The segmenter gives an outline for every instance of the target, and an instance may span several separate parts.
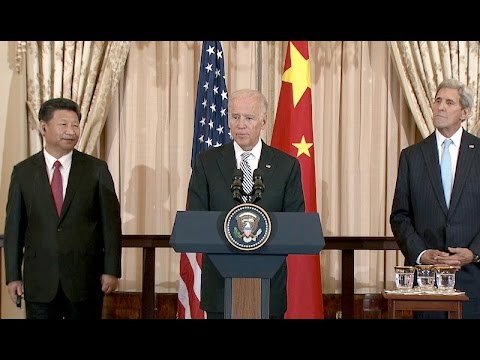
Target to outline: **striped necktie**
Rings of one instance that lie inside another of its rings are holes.
[[[243,173],[243,190],[245,194],[249,194],[246,196],[242,196],[243,201],[246,203],[246,202],[250,202],[250,196],[253,186],[253,175],[248,159],[253,156],[250,152],[245,152],[241,154],[242,159],[240,165],[240,167]]]

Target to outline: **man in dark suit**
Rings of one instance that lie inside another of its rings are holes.
[[[436,130],[424,140],[405,149],[401,153],[399,162],[398,175],[390,220],[392,231],[404,256],[406,265],[426,264],[447,265],[459,267],[456,276],[456,289],[466,292],[470,300],[463,304],[463,318],[480,318],[480,219],[480,139],[465,131],[460,124],[469,117],[473,103],[473,97],[470,89],[457,80],[450,79],[442,82],[437,89],[433,105],[433,120]],[[449,174],[451,180],[442,182],[441,160],[445,151],[450,151]],[[446,317],[446,313],[425,312],[416,314],[418,318]],[[444,149],[444,140],[452,140],[451,144]]]
[[[6,280],[10,297],[15,302],[24,294],[27,319],[100,319],[102,314],[103,295],[113,292],[118,287],[118,279],[121,275],[121,229],[120,208],[112,177],[105,162],[74,149],[79,137],[79,127],[81,116],[78,104],[66,98],[54,98],[43,103],[39,112],[40,129],[45,145],[43,150],[14,166],[9,189],[4,237]],[[54,177],[60,180],[58,187],[49,185]],[[60,191],[59,197],[54,193]]]
[[[264,143],[260,138],[261,130],[265,128],[267,117],[267,101],[262,94],[254,90],[239,90],[229,97],[229,125],[234,142],[200,153],[192,173],[188,190],[187,209],[201,211],[226,211],[239,204],[234,201],[230,188],[234,171],[240,164],[243,152],[250,152],[249,164],[252,170],[261,169],[265,190],[258,205],[270,212],[303,212],[305,208],[301,177],[301,168],[297,159]],[[207,318],[224,318],[224,280],[207,255],[204,255],[202,265],[201,298],[201,308],[207,312]],[[270,318],[283,318],[287,305],[286,285],[287,281],[287,267],[285,262],[271,280],[270,301]]]

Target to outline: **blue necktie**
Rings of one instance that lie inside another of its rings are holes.
[[[443,149],[441,161],[441,174],[444,193],[446,203],[449,208],[452,186],[452,165],[449,147],[452,143],[452,139],[446,139],[443,144]]]

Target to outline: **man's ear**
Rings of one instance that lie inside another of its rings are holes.
[[[44,121],[40,121],[39,125],[41,134],[44,135],[46,131],[46,123]]]
[[[462,109],[462,112],[464,116],[465,117],[461,118],[461,120],[462,122],[466,120],[470,117],[471,113],[471,109],[465,108],[466,109]]]

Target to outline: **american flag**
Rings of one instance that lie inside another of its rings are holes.
[[[203,41],[197,93],[191,163],[191,167],[194,167],[198,154],[212,147],[217,147],[232,140],[228,123],[228,98],[225,77],[223,51],[220,41]],[[178,319],[205,319],[205,312],[200,307],[201,259],[203,254],[187,253],[182,253],[180,259],[180,274],[178,298]]]

